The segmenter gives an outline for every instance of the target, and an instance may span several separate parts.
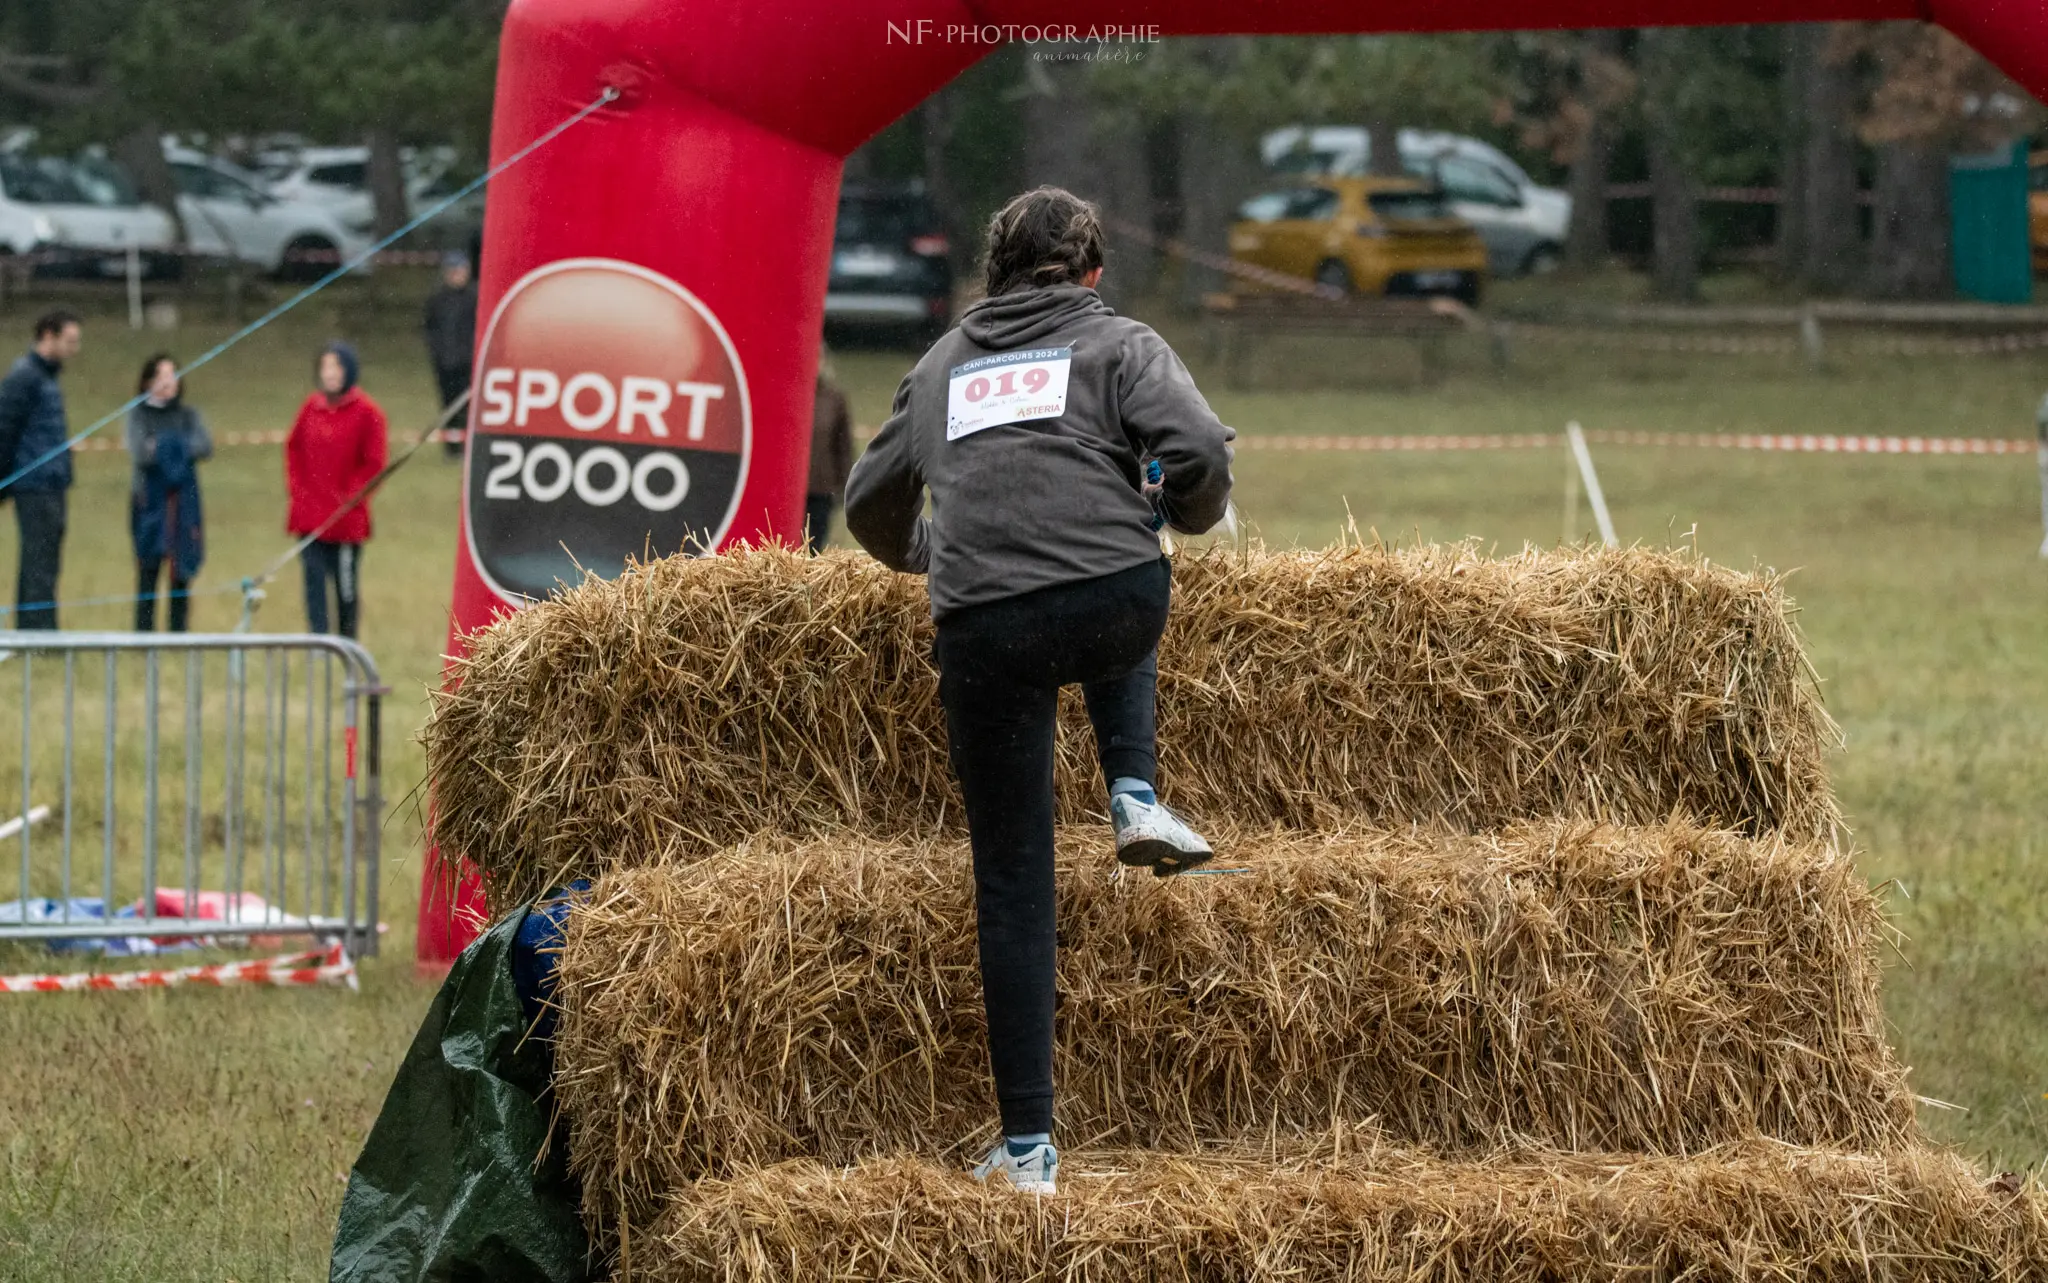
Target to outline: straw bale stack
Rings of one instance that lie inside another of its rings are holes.
[[[1816,1283],[1969,1283],[2040,1278],[2048,1265],[2048,1220],[2038,1185],[1984,1181],[1960,1158],[1929,1150],[1870,1156],[1752,1142],[1685,1159],[1527,1153],[1464,1163],[1382,1146],[1303,1160],[1261,1152],[1072,1154],[1063,1165],[1059,1197],[1042,1201],[979,1185],[957,1169],[907,1157],[876,1158],[847,1171],[803,1160],[677,1189],[658,1223],[635,1226],[619,1275],[652,1283],[789,1283],[819,1279],[915,1279],[943,1283],[1028,1279],[1076,1283],[1246,1283],[1397,1279],[1412,1283],[1726,1283],[1794,1279]]]
[[[1809,677],[1780,581],[1641,549],[1483,557],[1470,547],[1346,546],[1323,551],[1183,556],[1175,563],[1176,604],[1160,656],[1162,782],[1170,802],[1202,821],[1318,829],[1427,822],[1475,832],[1546,814],[1654,824],[1680,812],[1721,827],[1826,840],[1839,821],[1823,765],[1834,734]],[[502,904],[605,867],[708,854],[754,833],[852,829],[876,836],[915,836],[961,825],[946,762],[923,583],[847,553],[813,559],[774,549],[652,563],[515,613],[474,638],[457,687],[440,695],[426,735],[438,841],[479,865]],[[1064,721],[1058,772],[1063,820],[1083,821],[1101,808],[1090,734],[1075,702]]]
[[[1371,1121],[1391,1138],[1455,1153],[1519,1146],[1682,1154],[1753,1135],[1795,1144],[1893,1149],[1913,1139],[1912,1102],[1884,1039],[1876,952],[1884,930],[1877,900],[1838,850],[1671,824],[1641,830],[1548,820],[1477,838],[1426,832],[1226,835],[1226,859],[1248,873],[1167,880],[1115,876],[1106,828],[1063,831],[1058,1081],[1060,1133],[1078,1143],[1186,1149]],[[960,1164],[994,1137],[965,843],[905,845],[844,836],[803,842],[767,838],[697,863],[606,876],[572,916],[560,974],[556,1088],[593,1222],[607,1225],[624,1205],[642,1225],[662,1193],[699,1179],[802,1156],[837,1165],[905,1151]]]
[[[598,879],[572,911],[559,973],[555,1092],[590,1223],[625,1281],[752,1283],[806,1278],[1282,1281],[2019,1279],[2048,1278],[2048,1203],[2032,1183],[1984,1183],[1963,1159],[1924,1146],[1877,998],[1882,909],[1844,851],[1823,760],[1833,742],[1778,580],[1637,549],[1480,558],[1471,547],[1183,556],[1160,667],[1162,780],[1168,799],[1210,828],[1233,875],[1117,877],[1085,720],[1069,707],[1059,750],[1061,990],[1056,1049],[1062,1192],[1048,1203],[970,1181],[964,1161],[993,1138],[967,851],[947,769],[923,586],[859,558],[765,550],[651,564],[520,612],[481,634],[426,731],[438,840],[479,864],[502,905],[583,874]]]

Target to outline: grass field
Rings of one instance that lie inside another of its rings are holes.
[[[1622,538],[1657,545],[1692,542],[1716,561],[1790,569],[1829,704],[1848,736],[1836,775],[1872,880],[1893,880],[1906,960],[1890,972],[1888,1004],[1919,1092],[1963,1108],[1925,1111],[1928,1126],[1999,1168],[2038,1168],[2048,1156],[2048,801],[2039,776],[2048,748],[2048,564],[2039,560],[2039,493],[2031,458],[1861,458],[1610,448],[1595,453]],[[411,920],[420,868],[417,816],[398,804],[420,780],[417,729],[445,636],[458,473],[432,454],[400,473],[376,505],[377,533],[365,559],[365,639],[396,692],[386,703],[386,953],[365,965],[363,992],[178,993],[12,998],[0,1003],[0,1272],[3,1280],[319,1279],[345,1174],[432,990],[411,975]],[[2044,357],[1843,359],[1820,375],[1787,358],[1657,357],[1591,348],[1527,350],[1505,378],[1468,351],[1439,385],[1417,384],[1406,353],[1302,344],[1268,353],[1259,386],[1282,389],[1343,370],[1344,390],[1210,392],[1219,412],[1244,433],[1554,431],[1571,418],[1593,428],[2025,435],[2048,375]],[[1238,505],[1257,534],[1273,544],[1328,542],[1348,520],[1391,541],[1474,538],[1503,551],[1560,538],[1564,458],[1546,451],[1423,455],[1247,453],[1240,459]],[[333,334],[359,342],[368,386],[408,435],[433,409],[412,309],[345,299],[278,325],[194,380],[190,393],[219,432],[284,427],[306,388],[313,348]],[[276,447],[227,449],[205,471],[212,551],[199,586],[229,584],[284,546],[281,465]],[[123,455],[81,455],[64,582],[67,598],[132,592]],[[65,379],[75,425],[125,398],[143,354],[158,344],[107,317],[89,326],[86,352]],[[857,350],[837,359],[861,422],[876,423],[912,354]],[[302,626],[295,574],[264,605],[257,627],[285,632]],[[237,603],[227,595],[197,602],[195,627],[230,627]],[[67,626],[125,627],[124,607],[67,611]],[[172,346],[188,356],[227,327],[190,324]],[[13,520],[0,517],[0,568],[13,566]],[[0,333],[25,337],[26,312],[17,304]],[[40,957],[7,950],[10,969]]]

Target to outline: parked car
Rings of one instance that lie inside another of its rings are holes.
[[[1456,214],[1472,224],[1487,244],[1491,274],[1502,277],[1550,271],[1559,264],[1570,227],[1572,208],[1568,192],[1536,184],[1509,156],[1482,140],[1443,132],[1403,129],[1398,135],[1403,170],[1442,187]],[[1262,139],[1262,154],[1269,168],[1292,175],[1359,176],[1369,173],[1371,162],[1370,131],[1356,126],[1288,127],[1270,132]]]
[[[2033,267],[2037,273],[2048,272],[2048,151],[2036,151],[2030,156],[2029,220]]]
[[[123,276],[127,270],[127,251],[132,245],[145,253],[144,269],[155,276],[173,269],[174,261],[164,253],[173,241],[173,225],[165,212],[136,200],[131,189],[90,185],[68,160],[31,154],[27,149],[0,150],[0,253],[16,255],[38,253],[37,273],[44,275]]]
[[[251,263],[282,277],[305,279],[319,276],[334,267],[336,257],[355,254],[368,245],[368,239],[347,229],[328,208],[308,201],[285,199],[264,191],[255,175],[223,161],[186,148],[168,147],[165,155],[180,191],[179,210],[190,246],[198,251]]]
[[[1242,205],[1228,239],[1233,258],[1361,295],[1444,295],[1477,305],[1488,261],[1486,247],[1472,226],[1454,214],[1443,193],[1412,178],[1318,178],[1258,195]]]
[[[301,146],[270,148],[257,155],[257,174],[271,193],[283,200],[301,200],[326,207],[350,232],[367,238],[375,233],[375,207],[369,184],[369,149],[365,146]],[[408,214],[416,214],[453,193],[460,184],[455,171],[456,153],[451,147],[403,148],[400,159],[404,171]],[[420,242],[451,248],[465,246],[481,226],[484,198],[480,189],[420,231]]]
[[[950,324],[953,286],[948,243],[931,202],[917,185],[847,184],[840,197],[825,305],[825,321],[832,327],[915,332],[919,336],[934,336]]]

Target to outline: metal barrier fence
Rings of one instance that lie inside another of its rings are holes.
[[[0,727],[18,718],[16,761],[0,752],[0,800],[18,775],[19,809],[0,801],[0,843],[18,842],[18,874],[0,878],[0,899],[19,897],[0,918],[0,940],[307,936],[339,939],[358,957],[377,950],[381,683],[369,652],[351,641],[333,636],[0,631]]]

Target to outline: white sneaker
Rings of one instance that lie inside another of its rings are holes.
[[[1128,866],[1151,867],[1156,877],[1167,877],[1203,864],[1213,857],[1211,846],[1161,803],[1147,803],[1129,793],[1118,793],[1110,799],[1110,811],[1115,832],[1118,862]]]
[[[1059,1160],[1056,1148],[1050,1143],[1037,1144],[1021,1156],[1012,1155],[1007,1140],[999,1139],[985,1160],[973,1169],[975,1179],[986,1182],[993,1176],[1000,1176],[1020,1192],[1048,1196],[1056,1193],[1056,1182]]]

